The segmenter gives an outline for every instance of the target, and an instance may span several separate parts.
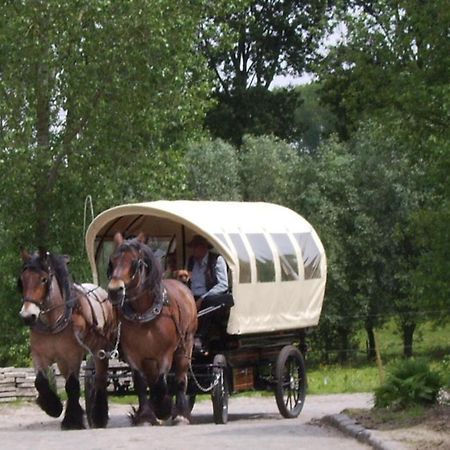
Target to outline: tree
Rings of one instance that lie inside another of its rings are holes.
[[[319,96],[320,86],[317,82],[305,85],[297,86],[295,90],[301,103],[297,107],[294,113],[293,124],[298,140],[296,144],[301,151],[307,151],[312,152],[316,151],[322,141],[326,140],[332,134],[337,132],[337,118],[326,105],[321,104]]]
[[[242,147],[240,151],[240,168],[241,190],[244,201],[258,201],[271,202],[289,206],[292,202],[295,181],[294,171],[298,163],[297,153],[289,144],[271,136],[244,136]]]
[[[329,52],[318,64],[318,75],[323,84],[323,98],[329,103],[340,120],[341,135],[348,138],[350,132],[356,128],[360,120],[374,114],[397,118],[394,129],[400,119],[407,136],[412,130],[415,136],[436,135],[446,132],[449,112],[449,81],[450,61],[447,32],[450,22],[450,16],[446,2],[442,0],[427,2],[419,0],[376,1],[342,1],[335,16],[335,22],[346,27],[346,36],[336,45],[330,46]]]
[[[320,349],[322,360],[328,362],[332,353],[336,352],[341,363],[349,359],[354,343],[355,332],[362,326],[366,304],[366,299],[355,292],[355,272],[359,264],[354,258],[357,230],[364,218],[360,217],[353,167],[355,158],[345,143],[339,143],[334,136],[327,141],[323,142],[314,154],[303,153],[294,176],[296,187],[295,210],[301,214],[314,226],[324,245],[327,257],[327,284],[324,303],[318,328],[315,332],[313,338],[316,348]]]
[[[52,212],[63,192],[57,192],[66,174],[78,185],[85,184],[74,175],[90,171],[103,178],[101,185],[105,187],[104,177],[112,178],[111,190],[126,180],[127,188],[134,183],[134,178],[153,157],[160,158],[157,151],[179,141],[201,121],[206,90],[203,60],[193,52],[200,11],[188,1],[176,5],[166,1],[112,3],[98,0],[77,2],[12,2],[2,6],[1,17],[2,24],[0,88],[4,94],[0,104],[2,152],[8,167],[24,166],[29,181],[23,185],[30,188],[35,221],[34,239],[44,243],[49,242],[53,225]],[[120,175],[114,180],[118,168]]]
[[[283,119],[289,119],[296,101],[295,93],[285,90],[276,93],[269,91],[275,76],[289,74],[293,75],[300,74],[307,68],[316,50],[325,25],[329,2],[321,0],[306,2],[295,0],[242,0],[233,3],[222,11],[216,9],[208,15],[202,30],[201,48],[216,76],[216,97],[219,105],[209,113],[207,124],[212,133],[240,145],[244,134],[275,134],[283,139],[289,136],[289,128],[284,128],[281,133],[278,126],[271,128],[270,121],[261,118],[270,116],[277,121],[280,114]],[[228,128],[228,136],[221,128],[225,121],[233,125]],[[288,125],[290,120],[280,120],[280,124]],[[257,123],[262,123],[266,128],[262,130],[258,128]],[[272,103],[285,106],[286,108],[272,107]]]
[[[412,226],[413,217],[420,210],[424,196],[419,188],[423,173],[422,169],[412,162],[403,148],[405,142],[395,134],[387,135],[385,126],[374,121],[368,121],[360,126],[352,140],[352,150],[355,156],[355,179],[358,196],[359,209],[365,218],[365,226],[360,227],[358,235],[359,245],[354,257],[358,262],[358,269],[354,276],[358,281],[354,291],[366,299],[367,306],[365,318],[365,326],[368,336],[370,357],[375,358],[374,329],[383,324],[394,312],[403,338],[405,356],[412,356],[414,330],[426,316],[418,314],[424,309],[423,298],[417,294],[414,272],[418,262],[421,250]]]
[[[450,160],[448,123],[450,107],[450,58],[448,50],[448,32],[450,16],[446,2],[440,0],[433,2],[408,0],[404,1],[354,1],[342,2],[336,20],[346,25],[346,36],[320,63],[318,72],[322,87],[322,96],[339,118],[340,136],[348,140],[364,120],[375,118],[383,127],[384,136],[396,136],[398,159],[406,157],[415,168],[421,167],[420,181],[413,190],[420,190],[423,201],[397,233],[398,251],[410,257],[410,264],[400,266],[409,273],[415,272],[415,276],[404,280],[401,285],[412,282],[418,297],[428,309],[442,312],[440,319],[448,316],[448,308],[442,308],[443,300],[448,298],[449,286],[445,254],[450,253],[450,246],[446,231],[449,212],[450,185],[448,175]],[[406,348],[411,346],[414,327],[404,310],[403,317]],[[404,307],[411,299],[410,295],[402,294]]]
[[[413,229],[413,219],[421,207],[424,197],[418,187],[423,176],[421,168],[412,163],[402,150],[404,143],[395,135],[386,135],[384,126],[374,121],[369,121],[359,127],[350,142],[344,143],[332,139],[323,143],[315,153],[302,155],[298,172],[297,209],[313,223],[322,239],[328,256],[328,287],[318,337],[329,349],[338,346],[341,361],[347,359],[353,346],[352,341],[355,332],[361,325],[366,329],[369,343],[369,358],[375,358],[374,330],[394,315],[397,319],[403,338],[405,356],[411,356],[414,331],[425,317],[419,313],[426,308],[423,296],[418,295],[415,273],[422,250]]]
[[[202,3],[189,1],[173,2],[162,0],[115,2],[100,0],[3,2],[0,11],[0,184],[2,190],[0,227],[1,271],[8,274],[1,297],[0,326],[15,333],[1,358],[5,362],[11,362],[13,356],[9,351],[15,342],[24,343],[18,331],[17,308],[8,299],[16,297],[13,273],[18,274],[19,268],[18,247],[47,246],[53,251],[72,255],[71,271],[88,277],[88,270],[83,255],[83,202],[86,195],[91,193],[97,211],[124,202],[182,195],[185,182],[182,151],[184,142],[200,133],[208,101],[209,83],[205,60],[195,51]]]
[[[285,141],[292,142],[299,140],[301,131],[294,119],[295,114],[302,107],[301,97],[292,89],[281,88],[270,90],[260,86],[253,86],[236,95],[230,95],[223,92],[216,92],[214,96],[217,104],[208,111],[205,121],[205,125],[212,135],[231,142],[237,146],[242,145],[243,136],[247,134],[257,136],[272,134]]]
[[[236,149],[232,146],[219,139],[211,140],[206,139],[190,144],[185,156],[185,163],[188,171],[187,180],[187,189],[196,200],[214,200],[235,201],[240,200],[239,185],[238,159]]]

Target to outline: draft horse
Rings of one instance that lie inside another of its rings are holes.
[[[93,392],[85,394],[91,396],[92,407],[88,419],[90,425],[94,427],[106,427],[108,420],[107,384],[108,358],[100,358],[112,347],[117,327],[115,313],[105,290],[95,285],[87,283],[81,285],[73,283],[68,270],[69,257],[53,254],[41,249],[32,255],[22,249],[21,254],[23,264],[22,271],[18,279],[18,287],[22,295],[22,305],[20,315],[26,325],[31,326],[30,339],[32,359],[36,374],[35,385],[38,392],[37,403],[50,416],[59,417],[63,410],[63,404],[52,386],[48,376],[50,366],[55,362],[65,380],[65,390],[67,394],[66,410],[61,425],[63,429],[83,429],[83,410],[79,402],[80,394],[79,372],[83,357],[88,350],[93,353],[95,361],[95,380]]]
[[[124,357],[132,369],[139,402],[139,406],[132,416],[133,424],[145,422],[156,424],[161,420],[182,416],[190,421],[190,411],[186,394],[187,384],[187,377],[197,325],[197,314],[195,302],[191,292],[185,285],[174,279],[162,279],[162,268],[149,246],[145,245],[145,237],[142,233],[136,238],[125,240],[119,232],[114,237],[115,249],[111,257],[108,272],[109,281],[108,290],[111,302],[117,307],[121,324],[121,348]],[[175,405],[168,385],[167,375],[172,368],[174,372]]]

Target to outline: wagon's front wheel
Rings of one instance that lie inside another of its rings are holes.
[[[219,354],[214,357],[213,364],[214,366],[213,371],[213,375],[215,378],[216,383],[213,388],[211,394],[213,406],[213,416],[215,424],[226,424],[228,420],[228,410],[229,388],[228,380],[226,374],[226,360],[224,356]]]
[[[282,416],[286,418],[293,418],[298,417],[303,407],[306,393],[306,371],[303,357],[300,351],[294,345],[288,345],[283,347],[278,356],[276,364],[276,386],[275,395],[278,408]]]

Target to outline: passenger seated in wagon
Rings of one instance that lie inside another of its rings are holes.
[[[231,295],[224,295],[229,293],[229,283],[226,263],[223,257],[211,251],[212,245],[202,236],[196,234],[188,245],[192,250],[192,255],[188,261],[188,271],[190,274],[190,286],[195,298],[199,315],[199,323],[194,345],[195,349],[200,352],[205,352],[204,341],[208,334],[212,320],[222,315],[224,306],[230,306]],[[206,314],[200,314],[203,310]],[[207,312],[207,310],[212,309],[213,311]],[[218,309],[214,310],[217,305]]]

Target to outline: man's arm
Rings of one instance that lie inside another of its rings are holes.
[[[217,284],[214,286],[206,293],[201,297],[202,299],[208,296],[222,294],[227,292],[229,288],[228,280],[227,267],[224,259],[220,254],[217,258],[215,268],[216,276],[217,280]]]

